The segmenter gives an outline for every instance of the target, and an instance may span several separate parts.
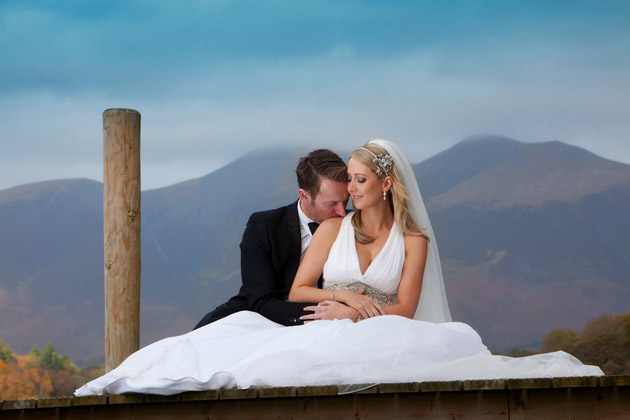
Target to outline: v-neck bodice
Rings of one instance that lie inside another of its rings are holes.
[[[364,271],[361,270],[361,262],[358,254],[358,250],[356,246],[356,238],[355,233],[353,228],[352,231],[352,237],[354,240],[354,247],[351,247],[354,251],[355,256],[356,254],[356,259],[359,266],[359,270],[365,278],[366,273],[371,269],[373,263],[377,261],[381,256],[383,251],[387,246],[389,242],[392,237],[392,234],[395,230],[393,225],[388,234],[387,239],[385,243],[374,259],[370,262]]]
[[[331,248],[328,259],[324,266],[323,275],[325,288],[327,283],[337,283],[348,284],[360,282],[379,290],[395,299],[400,281],[405,258],[404,245],[404,235],[394,221],[386,243],[368,267],[362,274],[356,246],[354,230],[351,223],[352,213],[348,213],[343,220],[337,237]]]

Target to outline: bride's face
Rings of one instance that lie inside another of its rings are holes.
[[[359,209],[363,209],[383,202],[383,183],[373,171],[369,168],[355,159],[351,157],[348,163],[348,191],[353,201],[354,208]]]

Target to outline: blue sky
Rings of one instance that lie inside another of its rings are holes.
[[[0,2],[0,189],[41,180],[76,177],[102,180],[102,111],[114,107],[136,108],[142,115],[142,189],[156,188],[204,175],[249,151],[265,147],[297,145],[305,150],[321,147],[347,151],[371,137],[386,137],[398,143],[414,162],[420,162],[467,137],[488,132],[530,142],[557,140],[582,147],[607,158],[630,164],[630,1],[324,1],[200,1],[4,1]]]

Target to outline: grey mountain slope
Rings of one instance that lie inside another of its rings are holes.
[[[304,152],[297,150],[280,150],[248,154],[223,168],[204,177],[165,188],[142,192],[142,302],[141,319],[142,343],[189,330],[202,315],[239,291],[239,243],[247,218],[253,211],[280,206],[296,199],[294,171],[298,156]],[[16,351],[26,352],[35,344],[55,343],[57,349],[76,360],[84,358],[91,360],[103,350],[103,254],[102,183],[84,180],[61,180],[25,185],[0,192],[0,338],[10,343]]]
[[[433,222],[441,252],[450,302],[455,319],[472,323],[490,346],[504,348],[535,340],[553,326],[579,328],[587,320],[604,312],[629,311],[630,229],[622,210],[630,205],[629,167],[558,142],[527,144],[495,136],[465,141],[414,167]],[[238,245],[248,217],[253,211],[278,207],[296,199],[295,167],[302,150],[277,150],[251,153],[206,176],[168,187],[142,192],[143,251],[141,328],[143,345],[160,338],[185,332],[206,312],[237,292],[240,283]],[[65,180],[32,184],[0,191],[0,337],[21,353],[49,341],[74,360],[93,359],[103,353],[102,184],[85,180]]]
[[[425,197],[435,209],[461,204],[480,206],[487,209],[511,207],[517,205],[537,205],[551,200],[574,201],[592,193],[596,193],[612,187],[627,185],[630,178],[630,166],[604,159],[582,149],[556,141],[541,143],[524,143],[492,135],[489,139],[477,137],[466,140],[416,166],[416,174]]]
[[[415,167],[419,182],[428,183],[442,176],[443,168],[464,168],[468,178],[451,177],[449,182],[442,181],[439,189],[428,187],[434,194],[427,199],[427,207],[443,234],[439,236],[442,252],[457,258],[479,260],[484,252],[510,249],[519,259],[532,258],[515,265],[513,270],[534,265],[555,266],[554,278],[576,276],[574,269],[587,270],[580,275],[592,276],[589,266],[598,265],[597,273],[609,271],[612,278],[627,278],[622,267],[628,267],[628,256],[623,252],[630,243],[630,236],[619,236],[617,232],[630,232],[630,222],[621,209],[628,205],[627,199],[630,188],[630,165],[609,161],[581,149],[556,142],[529,144],[493,137],[487,140],[477,139],[465,141]],[[511,271],[510,275],[519,278],[534,278],[537,274],[524,268],[521,272]],[[449,241],[459,233],[465,234],[469,241]],[[580,261],[579,267],[565,266],[564,262],[571,260]],[[493,156],[484,165],[484,156]],[[475,161],[475,167],[472,171],[471,156]]]
[[[630,204],[630,166],[603,159],[586,151],[557,142],[529,144],[498,137],[487,139],[478,138],[466,141],[416,166],[416,173],[423,190],[429,190],[428,207],[439,243],[447,280],[447,289],[457,317],[474,325],[492,346],[521,345],[523,338],[540,339],[542,332],[554,327],[579,328],[590,319],[603,313],[622,313],[630,309],[630,222],[624,213]],[[426,188],[435,179],[438,185]],[[454,168],[455,174],[448,174],[448,168]],[[472,292],[475,302],[470,302]]]

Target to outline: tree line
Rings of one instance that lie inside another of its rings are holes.
[[[73,395],[75,389],[104,372],[104,366],[93,366],[83,369],[76,366],[64,355],[57,354],[52,345],[48,344],[40,350],[36,345],[27,355],[15,355],[9,346],[0,341],[0,400],[58,397]]]
[[[590,321],[580,333],[567,329],[554,329],[546,334],[539,349],[516,349],[508,353],[509,356],[517,357],[562,350],[575,356],[584,364],[599,366],[606,375],[630,375],[630,313],[614,316],[604,315]]]

